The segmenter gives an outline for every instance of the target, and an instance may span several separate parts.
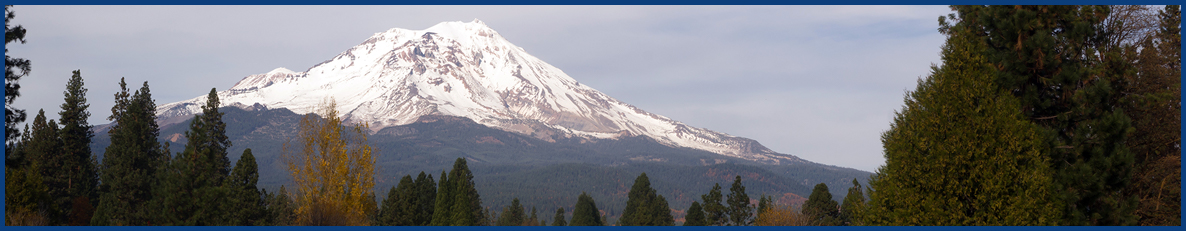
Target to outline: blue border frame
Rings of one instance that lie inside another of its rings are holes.
[[[974,4],[996,4],[1005,5],[1012,4],[1035,5],[1100,5],[1133,4],[1159,5],[1182,4],[1181,1],[1163,0],[1144,0],[1132,1],[1098,0],[1069,1],[1065,0],[1002,0],[980,1],[958,0],[895,0],[887,1],[865,0],[839,0],[835,1],[805,0],[695,0],[687,1],[665,0],[508,0],[482,1],[478,0],[426,1],[401,1],[355,0],[327,1],[323,0],[297,0],[293,1],[271,0],[173,0],[159,1],[137,0],[66,0],[62,1],[44,0],[5,0],[5,5],[951,5]]]

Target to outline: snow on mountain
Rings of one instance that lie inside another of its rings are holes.
[[[755,141],[686,125],[663,116],[650,113],[615,99],[578,82],[559,69],[544,62],[512,44],[476,18],[473,22],[443,22],[424,30],[391,29],[374,35],[357,45],[331,59],[298,73],[281,67],[266,73],[247,76],[229,89],[218,93],[223,104],[243,108],[286,108],[298,114],[311,113],[325,99],[332,97],[348,122],[368,123],[373,132],[385,127],[412,123],[424,115],[447,115],[465,117],[484,125],[551,141],[560,137],[576,137],[588,139],[613,139],[624,136],[647,136],[665,145],[697,149],[772,164],[785,164],[804,161],[794,156],[775,153]],[[161,105],[157,113],[161,121],[179,121],[199,112],[205,100],[205,95],[188,100]]]

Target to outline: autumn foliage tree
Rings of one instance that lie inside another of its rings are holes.
[[[368,127],[364,124],[351,126],[344,123],[336,108],[336,103],[331,99],[319,105],[318,115],[308,114],[302,118],[297,136],[283,146],[284,157],[293,178],[296,188],[295,196],[297,224],[312,225],[368,225],[370,216],[376,206],[373,196],[375,159],[367,142]]]
[[[772,205],[761,212],[759,214],[754,220],[753,226],[804,226],[812,225],[811,220],[808,216],[801,213],[796,209],[788,205]]]

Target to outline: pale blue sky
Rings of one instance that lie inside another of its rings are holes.
[[[884,164],[880,136],[889,126],[895,110],[900,110],[904,94],[937,63],[944,37],[937,32],[937,17],[951,13],[947,6],[15,6],[16,23],[28,28],[27,44],[8,44],[9,55],[32,60],[33,73],[21,80],[21,95],[13,106],[29,110],[30,118],[42,107],[55,120],[70,71],[80,68],[86,81],[92,124],[106,124],[119,78],[124,76],[133,87],[148,80],[158,105],[204,95],[211,88],[226,89],[245,76],[267,72],[280,66],[300,72],[362,42],[371,35],[391,28],[424,29],[440,22],[481,20],[527,52],[559,68],[582,83],[635,106],[695,126],[757,140],[777,152],[795,155],[816,162],[871,171]]]

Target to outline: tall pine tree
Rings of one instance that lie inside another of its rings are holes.
[[[20,96],[19,91],[20,87],[19,80],[22,77],[27,75],[31,70],[30,60],[8,56],[7,45],[12,42],[16,42],[25,43],[25,38],[26,30],[21,25],[11,26],[10,24],[16,16],[10,5],[5,5],[5,70],[5,127],[5,143],[9,144],[16,141],[20,134],[17,126],[26,120],[26,115],[25,110],[16,108],[12,106],[16,98]],[[11,150],[7,149],[12,145],[6,145],[6,157]]]
[[[749,198],[745,191],[745,186],[742,185],[740,176],[736,176],[734,181],[730,189],[730,193],[727,197],[727,202],[729,206],[727,209],[729,225],[736,226],[747,226],[752,224],[753,211],[753,207],[750,203]]]
[[[727,209],[722,202],[723,196],[719,182],[712,187],[709,193],[701,196],[701,198],[704,203],[702,204],[705,215],[705,218],[707,222],[706,226],[720,226],[725,225],[728,221]]]
[[[47,120],[43,109],[39,111],[33,121],[32,129],[27,142],[23,146],[23,152],[27,157],[29,161],[35,164],[38,177],[46,187],[50,202],[44,207],[46,211],[44,215],[50,224],[60,224],[64,222],[70,203],[70,197],[67,190],[69,182],[69,176],[62,171],[67,165],[67,156],[63,155],[62,142],[59,136],[59,130],[57,124],[54,120]]]
[[[93,134],[92,127],[88,122],[90,115],[86,98],[86,89],[79,70],[75,70],[67,85],[64,94],[65,103],[61,105],[60,117],[59,122],[62,127],[59,133],[62,144],[63,165],[58,174],[64,175],[61,179],[66,180],[64,194],[55,196],[59,208],[71,208],[70,217],[74,217],[89,223],[91,212],[81,208],[91,207],[97,201],[98,176],[90,145]],[[84,204],[74,205],[74,201],[78,201]],[[79,206],[80,210],[75,212],[74,208]],[[81,221],[71,221],[76,224],[84,222]],[[81,198],[85,200],[75,200]]]
[[[121,91],[115,94],[115,104],[112,109],[112,114],[108,119],[114,122],[109,132],[111,143],[105,151],[101,172],[100,201],[91,223],[93,225],[148,225],[153,224],[150,219],[155,211],[150,211],[148,203],[152,198],[152,191],[157,172],[169,157],[157,139],[159,135],[159,128],[155,119],[156,104],[152,98],[147,81],[133,94],[129,94],[126,84],[121,77],[120,85]]]
[[[485,217],[482,210],[480,197],[474,187],[473,176],[469,170],[464,158],[458,158],[455,162],[453,168],[447,176],[443,172],[439,188],[433,215],[430,225],[439,226],[476,226],[482,224]]]
[[[429,225],[433,216],[437,193],[437,185],[434,181],[432,175],[428,175],[421,171],[413,183],[415,184],[415,198],[414,203],[415,205],[412,225],[421,226]]]
[[[162,207],[160,223],[171,225],[225,225],[233,223],[232,218],[224,212],[232,209],[228,197],[233,196],[232,189],[223,186],[229,174],[229,162],[226,151],[231,144],[230,140],[225,134],[225,124],[221,119],[222,114],[217,110],[220,105],[216,90],[212,89],[208,95],[206,104],[202,108],[202,114],[196,115],[185,134],[187,141],[184,151],[178,154],[169,164],[167,169],[161,176],[161,185],[155,195]]]
[[[230,176],[224,186],[230,189],[231,195],[228,199],[231,209],[231,214],[229,224],[241,226],[258,225],[267,225],[266,218],[266,202],[262,200],[261,193],[257,186],[259,176],[258,171],[258,166],[250,148],[244,150],[232,171]]]

